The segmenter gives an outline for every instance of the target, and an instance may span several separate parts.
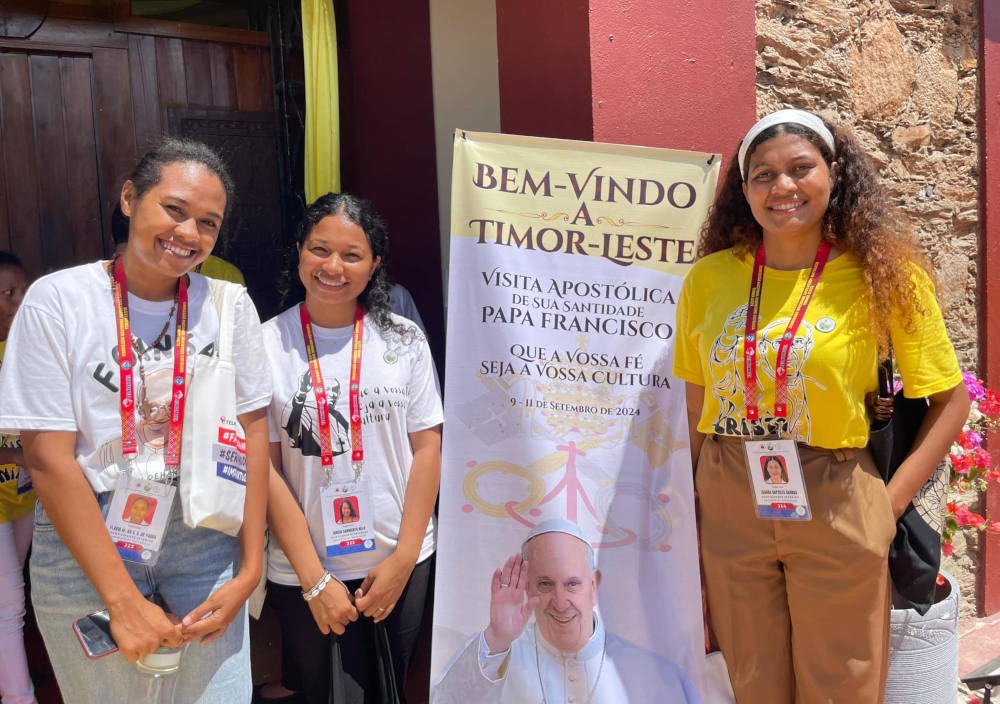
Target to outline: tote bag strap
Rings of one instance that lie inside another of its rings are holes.
[[[220,359],[231,362],[233,358],[233,342],[235,331],[235,306],[242,287],[237,284],[211,278],[206,278],[213,297],[219,321],[219,329],[218,342]]]

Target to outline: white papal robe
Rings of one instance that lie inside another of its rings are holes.
[[[508,651],[490,655],[482,632],[475,635],[455,654],[432,689],[431,704],[589,704],[635,704],[703,704],[699,692],[682,668],[659,655],[606,632],[595,612],[595,631],[582,650],[574,655],[564,656],[545,640],[533,623],[512,644]]]

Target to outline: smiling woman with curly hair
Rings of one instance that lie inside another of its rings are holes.
[[[873,167],[854,137],[804,110],[783,110],[765,117],[749,130],[731,164],[703,232],[698,259],[686,277],[678,303],[674,374],[686,382],[691,448],[700,507],[700,536],[710,615],[740,704],[830,701],[876,704],[882,700],[887,662],[889,595],[887,556],[897,520],[945,454],[967,415],[968,403],[955,353],[946,333],[928,264],[901,216],[893,209]],[[866,449],[870,424],[864,396],[877,389],[877,364],[892,348],[908,397],[929,397],[929,408],[913,449],[886,486]],[[748,468],[753,448],[763,444],[786,465],[789,483],[773,488]]]
[[[835,150],[838,171],[822,221],[822,236],[839,250],[853,254],[861,264],[871,318],[871,330],[883,355],[888,346],[890,310],[901,313],[907,329],[912,331],[913,317],[924,313],[912,273],[912,266],[920,267],[933,283],[933,273],[926,257],[912,236],[910,224],[893,206],[870,159],[850,132],[824,122],[834,138],[834,151],[810,129],[797,124],[781,124],[769,128],[757,136],[747,150],[748,159],[760,144],[780,134],[798,135],[813,145],[828,166],[833,163]],[[745,176],[737,159],[732,159],[708,221],[703,228],[698,252],[699,258],[729,248],[751,256],[762,239],[762,225],[755,220],[743,189]]]

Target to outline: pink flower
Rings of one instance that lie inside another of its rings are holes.
[[[963,372],[963,379],[971,400],[976,401],[981,400],[985,395],[985,390],[982,382],[978,379],[974,373],[966,371],[967,372]]]
[[[974,450],[981,447],[983,440],[982,435],[974,430],[963,430],[959,435],[956,441],[964,450]]]
[[[973,450],[972,456],[976,466],[981,467],[984,469],[988,468],[992,463],[992,459],[988,451],[980,447]]]
[[[949,505],[949,511],[952,512],[959,527],[973,527],[985,529],[986,525],[985,519],[979,514],[970,511],[966,504],[959,505],[952,511]]]
[[[945,556],[950,556],[954,553],[954,548],[951,541],[949,539],[945,539],[942,543],[942,554]]]
[[[983,398],[978,402],[978,411],[994,420],[1000,414],[1000,397],[991,389],[986,389]]]
[[[973,456],[965,455],[958,456],[952,455],[952,466],[955,473],[963,476],[967,476],[974,464]]]

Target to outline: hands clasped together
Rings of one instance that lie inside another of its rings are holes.
[[[242,579],[238,576],[224,584],[182,619],[174,614],[165,612],[162,608],[136,592],[136,596],[120,603],[108,605],[112,635],[121,653],[128,662],[134,662],[162,647],[178,647],[200,638],[202,643],[208,643],[222,635],[239,612],[253,590],[255,582],[248,585],[248,579]]]
[[[307,603],[321,632],[325,634],[333,633],[339,635],[343,634],[347,626],[361,615],[372,618],[376,623],[383,621],[392,613],[408,581],[414,567],[414,562],[401,556],[394,552],[372,569],[352,596],[342,582],[334,580]]]

